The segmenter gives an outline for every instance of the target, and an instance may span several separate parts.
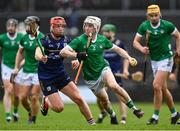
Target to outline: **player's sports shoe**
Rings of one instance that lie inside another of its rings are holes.
[[[126,124],[126,117],[122,117],[121,120],[120,124],[121,123],[122,124]]]
[[[136,109],[138,110],[134,110],[133,112],[136,116],[136,117],[140,118],[143,117],[144,113],[141,109]]]
[[[14,122],[18,122],[19,118],[19,114],[18,113],[14,113],[12,114]]]
[[[9,123],[10,123],[11,119],[12,119],[11,116],[7,116],[9,117],[6,117],[6,122]]]
[[[111,121],[111,124],[119,124],[116,116],[112,117],[110,117]]]
[[[180,115],[178,111],[176,115],[177,116],[171,117],[171,124],[178,124],[178,119],[179,121]]]
[[[158,120],[154,119],[155,118],[150,118],[147,122],[146,124],[149,125],[154,125],[158,124]]]
[[[46,103],[46,98],[47,97],[43,96],[41,105],[40,110],[42,114],[42,115],[46,116],[48,112],[48,108],[49,108],[47,101]]]
[[[107,113],[101,114],[103,113],[99,114],[99,116],[96,122],[97,123],[99,124],[103,122],[103,120],[107,115]]]

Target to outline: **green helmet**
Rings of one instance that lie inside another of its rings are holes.
[[[116,26],[112,24],[105,24],[104,26],[103,24],[102,30],[101,28],[102,32],[107,32],[111,31],[112,32],[116,32]]]

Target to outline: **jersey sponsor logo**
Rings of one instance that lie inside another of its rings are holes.
[[[159,31],[161,32],[159,33],[164,34],[165,31],[163,29]]]
[[[48,86],[47,89],[47,91],[51,91],[51,86]]]

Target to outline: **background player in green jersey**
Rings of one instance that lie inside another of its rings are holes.
[[[18,96],[18,86],[19,85],[10,83],[10,77],[12,72],[15,65],[15,58],[19,45],[21,38],[22,40],[23,35],[19,33],[16,32],[16,30],[18,22],[16,19],[11,18],[10,20],[9,18],[6,24],[7,33],[0,35],[0,45],[2,52],[2,56],[1,69],[2,77],[4,88],[4,93],[3,102],[6,114],[6,121],[9,122],[11,121],[11,107],[12,101],[11,97],[14,96],[14,111],[12,115],[13,115],[14,121],[17,121],[19,116],[18,115],[18,107],[19,103]]]
[[[143,117],[144,112],[143,112],[139,109],[137,109],[133,102],[126,91],[121,87],[119,85],[116,81],[112,72],[108,64],[104,58],[103,55],[104,50],[108,49],[114,51],[129,61],[131,65],[135,66],[137,63],[136,59],[135,59],[128,55],[128,53],[114,44],[111,43],[105,36],[98,34],[101,24],[101,19],[95,16],[88,16],[84,21],[84,23],[83,28],[85,33],[71,41],[65,48],[61,50],[60,54],[65,57],[76,57],[80,59],[78,60],[83,60],[83,66],[82,68],[85,81],[88,85],[88,86],[95,95],[101,102],[101,103],[110,116],[111,120],[116,119],[116,116],[114,111],[113,110],[107,94],[105,88],[103,88],[104,84],[105,84],[115,92],[118,96],[128,107],[132,109],[133,113],[139,118]],[[89,47],[86,47],[88,37],[92,34],[92,40]]]
[[[38,63],[36,59],[35,58],[35,49],[37,46],[37,42],[35,38],[32,34],[28,34],[29,30],[29,26],[28,24],[34,20],[39,27],[40,21],[40,20],[38,17],[34,16],[30,16],[25,19],[25,21],[27,34],[25,35],[21,41],[18,52],[17,51],[15,70],[14,68],[14,72],[15,74],[18,70],[16,69],[18,69],[23,58],[25,59],[25,62],[22,69],[19,73],[21,74],[21,76],[19,75],[18,74],[14,81],[22,85],[22,87],[19,96],[23,106],[27,110],[29,114],[29,118],[28,120],[29,124],[34,123],[35,123],[37,114],[38,114],[39,109],[40,105],[39,103],[40,91],[40,87],[37,73],[37,69]],[[39,39],[45,36],[40,32],[38,30],[38,36],[37,36]],[[17,79],[18,79],[19,76],[21,78],[19,82]],[[30,98],[30,103],[29,100],[29,96]]]
[[[173,100],[172,96],[167,87],[167,80],[170,72],[171,72],[173,64],[173,50],[172,52],[170,41],[171,43],[171,36],[174,36],[176,40],[176,50],[178,55],[180,55],[180,36],[179,32],[176,28],[172,23],[165,20],[161,19],[161,14],[160,9],[158,5],[149,5],[147,9],[147,20],[142,23],[139,27],[136,35],[134,39],[133,46],[144,54],[146,55],[149,54],[151,59],[151,63],[154,76],[153,86],[154,94],[154,112],[152,116],[147,123],[148,124],[158,124],[158,120],[160,108],[161,107],[162,99],[164,98],[167,103],[168,106],[171,113],[171,124],[176,124],[180,116],[178,112],[176,111]],[[141,44],[141,40],[142,36],[148,34],[149,36],[148,41],[148,45],[146,46],[142,46]]]

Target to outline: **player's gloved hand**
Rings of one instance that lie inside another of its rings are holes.
[[[80,60],[85,60],[87,58],[88,54],[85,52],[77,52],[77,56],[76,57]]]
[[[137,60],[136,59],[131,57],[129,61],[131,66],[136,66],[137,64]]]

